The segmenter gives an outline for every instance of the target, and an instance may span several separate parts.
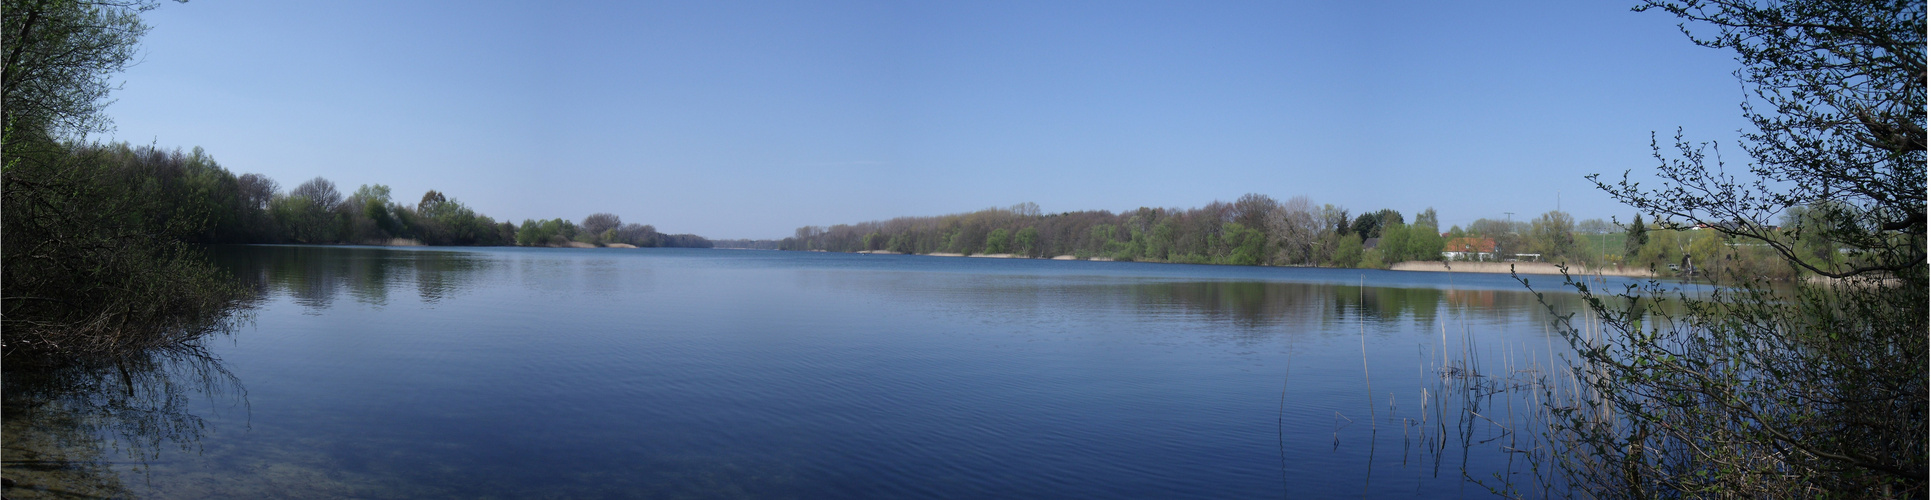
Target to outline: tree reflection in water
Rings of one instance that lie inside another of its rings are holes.
[[[170,349],[126,354],[118,359],[92,361],[41,372],[7,372],[4,394],[4,477],[8,478],[7,498],[62,497],[125,497],[130,495],[111,466],[118,463],[143,464],[159,459],[170,447],[182,452],[196,452],[207,423],[189,409],[197,402],[211,403],[206,409],[248,411],[246,392],[240,381],[199,343]],[[214,331],[220,333],[232,332],[233,317]]]
[[[216,248],[212,253],[215,258],[264,297],[278,293],[286,294],[311,311],[327,310],[344,291],[357,302],[381,306],[389,304],[391,288],[413,287],[422,303],[436,303],[465,289],[486,269],[496,262],[468,252],[433,249],[404,250],[378,247],[247,246]]]

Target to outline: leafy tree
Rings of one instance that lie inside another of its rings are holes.
[[[1003,228],[992,230],[987,237],[983,253],[990,254],[1000,254],[1009,253],[1009,247],[1011,239],[1011,233]]]
[[[1369,269],[1385,269],[1389,267],[1388,260],[1381,249],[1377,248],[1364,250],[1361,255],[1361,259],[1354,267]]]
[[[1443,259],[1442,253],[1446,245],[1446,241],[1432,226],[1414,225],[1397,225],[1383,229],[1383,237],[1376,248],[1380,250],[1380,256],[1388,263],[1407,261],[1438,261]]]
[[[1569,214],[1558,211],[1550,211],[1539,216],[1531,222],[1530,240],[1531,248],[1537,253],[1543,254],[1544,260],[1555,262],[1579,256],[1578,247],[1574,234],[1574,220]]]
[[[1604,297],[1578,279],[1571,282],[1592,307],[1586,328],[1565,315],[1556,322],[1580,357],[1575,373],[1592,396],[1561,410],[1562,455],[1588,458],[1563,462],[1568,481],[1578,488],[1638,496],[1842,497],[1924,496],[1931,469],[1927,445],[1931,358],[1926,357],[1931,300],[1925,249],[1925,3],[1921,1],[1650,1],[1638,9],[1667,11],[1687,21],[1683,29],[1698,45],[1732,50],[1743,67],[1737,74],[1754,96],[1743,107],[1753,126],[1742,141],[1752,163],[1741,180],[1704,146],[1677,138],[1674,156],[1655,146],[1660,188],[1640,187],[1626,176],[1615,185],[1596,180],[1609,195],[1662,220],[1709,225],[1707,242],[1722,235],[1769,248],[1788,263],[1837,280],[1772,286],[1755,274],[1714,272],[1701,276],[1720,285],[1697,297],[1676,297],[1654,284]],[[1771,220],[1793,207],[1836,206],[1822,224],[1786,231],[1773,228]],[[1804,259],[1802,243],[1812,237],[1849,252],[1842,262]],[[1701,241],[1688,245],[1689,251],[1733,252]],[[1657,232],[1645,252],[1671,232]]]
[[[111,77],[133,63],[138,55],[138,39],[149,30],[138,16],[155,5],[146,2],[74,1],[9,1],[0,13],[0,33],[5,37],[4,98],[0,105],[0,122],[4,122],[4,136],[0,136],[0,142],[15,147],[6,151],[10,157],[25,152],[17,148],[50,138],[73,137],[105,129],[111,122],[102,112],[115,85]]]
[[[1227,248],[1226,256],[1218,263],[1236,265],[1258,265],[1265,255],[1267,238],[1265,234],[1236,222],[1229,222],[1224,224],[1221,234],[1223,248]]]
[[[1363,254],[1362,239],[1358,234],[1349,234],[1340,238],[1338,245],[1329,264],[1334,267],[1350,268],[1355,267],[1360,263]]]
[[[1637,214],[1626,228],[1625,249],[1626,255],[1633,258],[1637,256],[1643,247],[1648,244],[1649,240],[1646,228],[1642,219],[1641,214]]]
[[[1403,224],[1404,220],[1400,213],[1391,209],[1384,209],[1371,213],[1363,213],[1355,219],[1350,229],[1352,233],[1362,236],[1363,239],[1380,237],[1382,228],[1390,226]]]
[[[1039,242],[1039,233],[1038,228],[1031,226],[1020,229],[1015,235],[1014,240],[1014,250],[1022,255],[1037,256],[1036,249]]]
[[[1405,220],[1400,212],[1390,209],[1383,209],[1376,212],[1377,221],[1379,227],[1384,227],[1405,224]]]
[[[393,209],[391,199],[391,189],[383,184],[361,185],[357,190],[346,202],[346,206],[352,210],[353,239],[357,241],[385,241],[390,238],[407,237],[408,233],[401,216]]]
[[[1381,219],[1374,213],[1361,213],[1349,227],[1348,233],[1357,235],[1364,239],[1371,238],[1375,238],[1380,236],[1380,227]]]
[[[206,239],[236,197],[220,197],[221,171],[202,172],[182,155],[116,145],[69,145],[52,151],[18,150],[9,142],[0,220],[4,222],[5,238],[0,238],[5,296],[0,298],[0,362],[10,375],[28,370],[108,366],[161,349],[182,355],[200,352],[191,344],[205,333],[224,328],[226,315],[247,293],[226,274],[206,262],[189,242]],[[13,140],[47,140],[18,135]]]
[[[1439,218],[1434,208],[1430,207],[1417,214],[1414,226],[1423,226],[1439,230]]]
[[[432,208],[448,201],[447,197],[444,194],[432,189],[426,192],[417,205],[417,210],[421,212],[426,212],[432,210]]]

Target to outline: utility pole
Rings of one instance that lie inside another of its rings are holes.
[[[1508,222],[1507,223],[1511,233],[1515,232],[1512,223],[1512,216],[1513,212],[1504,212]]]

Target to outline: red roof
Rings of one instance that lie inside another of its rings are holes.
[[[1444,250],[1450,252],[1474,252],[1487,253],[1494,252],[1496,248],[1496,244],[1494,240],[1490,238],[1484,238],[1465,237],[1454,239],[1446,243]]]

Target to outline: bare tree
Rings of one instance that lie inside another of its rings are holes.
[[[590,234],[597,235],[603,234],[606,231],[620,227],[622,223],[619,216],[609,213],[596,213],[586,217],[582,222],[580,226],[582,230]]]
[[[1317,265],[1317,247],[1325,226],[1318,211],[1311,200],[1305,196],[1295,196],[1280,206],[1280,216],[1270,220],[1271,233],[1276,240],[1279,251],[1276,259],[1282,263],[1298,265]]]
[[[1893,272],[1923,263],[1926,220],[1926,33],[1923,1],[1832,2],[1815,0],[1763,6],[1740,0],[1678,2],[1651,0],[1638,10],[1659,9],[1716,30],[1707,37],[1683,27],[1698,46],[1732,49],[1744,67],[1737,74],[1759,99],[1742,103],[1756,131],[1745,134],[1743,148],[1753,160],[1746,171],[1756,179],[1739,179],[1727,172],[1714,144],[1693,144],[1678,133],[1674,143],[1681,157],[1671,158],[1652,140],[1664,188],[1641,188],[1626,175],[1614,185],[1591,176],[1611,197],[1667,220],[1709,224],[1722,232],[1764,242],[1795,264],[1825,276],[1846,277],[1873,271]],[[1818,266],[1803,260],[1774,222],[1789,208],[1821,204],[1850,207],[1809,232],[1873,257],[1848,261],[1843,267]],[[1915,238],[1893,238],[1888,232],[1912,234]]]
[[[343,197],[332,182],[319,176],[298,186],[289,192],[290,196],[304,197],[313,205],[326,208],[332,208],[339,204],[343,201]]]
[[[279,188],[276,182],[269,178],[260,174],[248,173],[237,178],[238,190],[244,205],[259,210],[266,209]]]

